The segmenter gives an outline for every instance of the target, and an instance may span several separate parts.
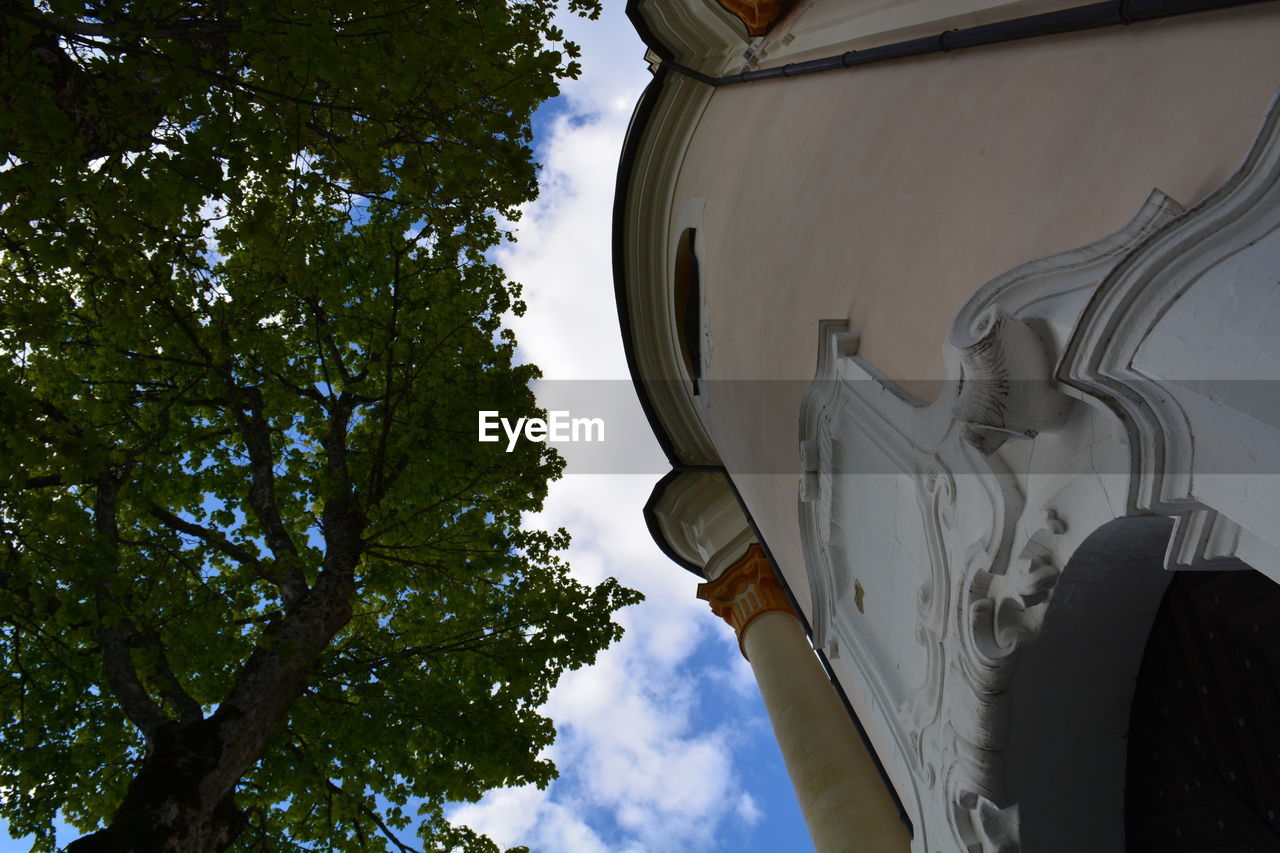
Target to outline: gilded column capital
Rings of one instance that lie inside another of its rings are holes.
[[[746,657],[743,641],[745,630],[752,620],[764,613],[774,610],[796,615],[760,546],[754,543],[739,561],[724,571],[716,580],[700,584],[697,588],[697,597],[708,601],[714,613],[724,619],[736,631],[740,649]]]
[[[793,4],[793,0],[719,0],[719,5],[744,22],[751,36],[758,36],[766,34],[772,26]]]

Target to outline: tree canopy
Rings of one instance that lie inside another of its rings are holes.
[[[514,450],[475,441],[476,410],[534,414],[533,367],[520,364],[503,316],[522,311],[519,288],[485,258],[537,186],[529,134],[532,111],[578,68],[546,2],[110,2],[0,0],[0,157],[0,655],[0,817],[50,851],[56,814],[89,833],[71,851],[495,850],[491,842],[444,819],[446,803],[474,799],[494,786],[549,782],[556,770],[540,756],[555,730],[536,710],[563,671],[585,664],[621,634],[610,615],[639,596],[609,580],[593,588],[574,582],[560,557],[567,535],[522,528],[522,513],[537,510],[563,463],[546,446],[522,442]],[[572,2],[573,11],[596,15],[596,3]]]

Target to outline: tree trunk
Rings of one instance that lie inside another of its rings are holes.
[[[190,722],[168,721],[142,729],[148,733],[148,752],[109,826],[68,845],[67,853],[218,853],[229,848],[248,822],[233,800],[240,778],[260,759],[269,742],[287,718],[290,707],[306,687],[314,665],[336,634],[351,619],[355,566],[360,556],[360,536],[365,522],[347,485],[347,492],[326,504],[326,555],[316,583],[262,639],[241,668],[232,687],[209,718]]]
[[[67,853],[220,853],[228,848],[246,826],[246,818],[233,801],[234,788],[221,792],[207,790],[207,780],[225,758],[221,721],[216,717],[194,723],[168,723],[157,732],[152,747],[108,826],[68,845]]]

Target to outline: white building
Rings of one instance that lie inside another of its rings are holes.
[[[1280,5],[1137,0],[1078,6],[1053,0],[757,0],[630,0],[629,13],[648,46],[655,77],[638,106],[623,154],[615,213],[615,275],[624,335],[635,380],[672,467],[646,508],[653,536],[674,560],[710,580],[701,593],[735,626],[758,680],[819,851],[1161,851],[1280,850],[1280,335],[1280,53]]]

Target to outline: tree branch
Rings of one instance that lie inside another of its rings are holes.
[[[146,632],[141,639],[142,645],[151,651],[154,666],[161,683],[160,688],[161,697],[178,716],[179,721],[183,723],[194,723],[203,719],[203,708],[185,690],[170,666],[158,633],[152,630]]]
[[[388,332],[388,343],[385,349],[384,380],[384,393],[382,397],[381,425],[378,442],[370,469],[369,506],[376,506],[392,485],[395,476],[388,478],[384,476],[392,426],[397,405],[394,398],[395,344],[399,334],[399,314],[401,306],[400,292],[402,251],[395,251],[391,293],[391,310]]]
[[[287,611],[295,606],[307,592],[305,576],[298,562],[298,552],[276,505],[273,450],[261,391],[256,388],[243,388],[235,382],[229,368],[222,368],[223,380],[232,403],[231,411],[250,459],[250,485],[248,501],[262,529],[268,545],[282,570],[276,579]]]
[[[260,577],[274,583],[275,579],[267,571],[257,556],[244,547],[232,541],[220,532],[182,518],[155,504],[151,504],[148,508],[149,514],[171,529],[198,539],[224,555],[251,569]]]
[[[24,488],[29,489],[34,489],[65,485],[61,475],[44,475],[46,476],[28,477],[25,482]]]
[[[106,553],[100,558],[105,562],[95,586],[95,600],[98,617],[97,637],[101,651],[106,679],[127,717],[150,739],[167,718],[160,706],[151,698],[139,678],[123,628],[128,628],[128,619],[123,616],[124,604],[117,598],[115,590],[119,548],[117,507],[120,481],[105,471],[98,479],[94,516],[98,542]]]
[[[370,819],[384,836],[402,853],[424,853],[422,851],[409,845],[401,840],[383,820],[380,815],[361,798],[349,792],[329,778],[327,774],[312,757],[305,740],[296,732],[291,729],[290,733],[295,741],[289,744],[289,749],[299,759],[310,765],[313,772],[322,778],[327,792],[341,796],[356,805],[360,812]]]

